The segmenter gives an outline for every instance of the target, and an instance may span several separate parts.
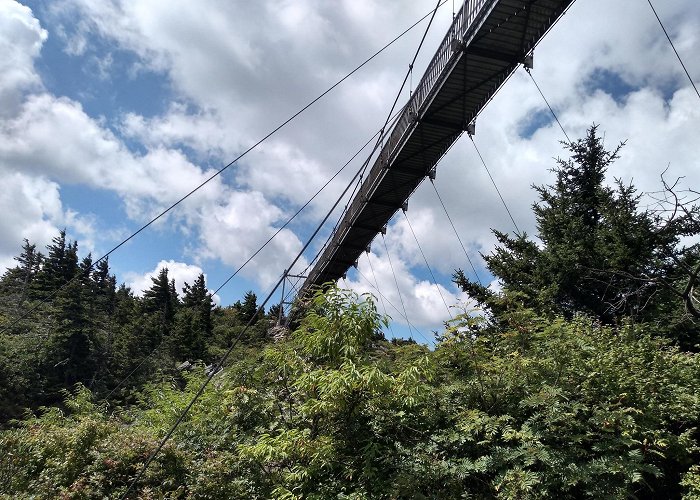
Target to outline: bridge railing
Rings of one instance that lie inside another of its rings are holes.
[[[420,110],[451,60],[454,53],[460,48],[466,33],[480,13],[482,8],[494,0],[465,0],[462,7],[456,15],[451,26],[415,90],[401,117],[392,131],[389,139],[381,154],[386,161],[392,157],[404,134],[414,121]]]
[[[390,133],[389,138],[382,148],[366,179],[361,186],[359,196],[350,203],[338,224],[334,229],[320,254],[320,260],[312,270],[306,283],[313,282],[325,266],[333,251],[332,245],[337,243],[338,233],[344,233],[352,226],[354,218],[359,214],[362,205],[380,178],[380,171],[389,165],[406,134],[415,122],[419,112],[428,99],[443,75],[443,73],[456,53],[462,49],[462,44],[466,42],[470,32],[475,30],[474,22],[484,14],[484,8],[489,4],[494,4],[496,0],[466,0],[456,14],[451,26],[399,118]]]

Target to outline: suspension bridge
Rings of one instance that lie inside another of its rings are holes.
[[[466,0],[456,13],[452,23],[411,97],[400,113],[392,129],[382,132],[381,146],[368,173],[302,285],[298,295],[303,296],[310,288],[342,278],[396,213],[405,205],[411,195],[426,177],[434,177],[436,165],[449,148],[465,131],[471,135],[475,132],[475,118],[521,63],[531,68],[534,48],[574,0]]]
[[[302,286],[291,291],[302,297],[312,288],[340,279],[369,247],[378,234],[384,234],[387,224],[398,211],[405,208],[409,198],[425,178],[434,179],[436,166],[453,144],[465,132],[472,136],[476,131],[475,119],[519,66],[533,67],[533,50],[575,0],[465,0],[454,16],[453,21],[408,102],[401,108],[390,128],[388,119],[381,131],[374,149],[351,183],[360,177],[356,189],[326,243],[302,275],[289,274],[332,214],[349,188],[340,196],[259,307],[259,314],[282,284],[282,304],[286,304],[284,286],[288,277],[303,280]],[[374,55],[256,143],[95,262],[107,257],[262,143],[371,60]],[[207,378],[130,484],[122,498],[126,498],[215,375],[221,370],[250,323],[233,342],[219,362],[209,370]],[[215,294],[234,277],[332,181],[334,176],[272,236],[217,289]],[[699,93],[677,52],[678,58],[699,97]],[[671,40],[657,15],[658,20],[672,46]]]

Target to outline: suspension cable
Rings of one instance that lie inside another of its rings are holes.
[[[205,380],[166,435],[161,441],[156,449],[150,456],[128,487],[121,499],[124,500],[143,475],[158,454],[176,430],[194,404],[201,396],[205,389],[212,379],[222,368],[224,364],[242,337],[249,329],[252,325],[255,319],[263,312],[265,307],[272,296],[286,278],[286,270],[268,294],[253,316],[233,341],[230,347]],[[362,170],[363,169],[359,169],[336,200],[321,222],[317,226],[302,248],[297,254],[291,263],[286,269],[292,269],[304,253],[323,226],[330,217],[345,195],[350,189]]]
[[[428,270],[432,278],[434,284],[442,300],[451,319],[453,318],[449,307],[442,293],[441,289],[439,285],[424,253],[414,230],[409,219],[406,211],[402,211],[407,222],[409,228],[416,242],[418,248],[422,256]]]
[[[324,190],[364,149],[382,132],[381,128],[358,150],[354,153],[346,163],[320,188],[316,192],[307,202],[303,205],[260,247],[230,276],[213,292],[217,293],[227,284],[249,263],[284,229]],[[394,115],[398,117],[398,112]]]
[[[474,141],[473,137],[470,135],[470,139],[489,177],[501,200],[503,205],[509,216],[516,230],[516,235],[520,235],[521,233],[513,217],[511,212],[502,195],[484,160],[484,159]]]
[[[382,294],[380,290],[358,269],[358,273],[371,287],[375,289],[380,296],[401,316],[405,319],[408,326],[413,329],[425,340],[428,345],[435,343],[430,341],[429,341],[421,331],[411,323],[407,316],[404,316],[400,309],[389,300],[386,296]]]
[[[687,77],[699,98],[700,98],[700,92],[697,87],[695,83],[691,77],[683,61],[676,48],[663,23],[657,13],[651,1],[652,0],[647,0],[648,3],[671,46],[683,69]]]
[[[389,252],[387,244],[383,234],[381,234],[385,250],[387,256],[397,289],[401,305],[404,313],[404,317],[405,317],[409,326],[409,333],[411,332],[411,328],[410,324],[401,292],[395,271],[392,262]]]
[[[320,256],[330,242],[338,227],[341,219],[339,218],[334,225],[323,245],[319,249],[314,258],[310,262],[306,269],[302,273],[304,275]],[[378,131],[380,142],[384,135],[387,127],[392,128],[406,107],[405,104],[401,109],[395,112],[388,123]],[[369,164],[369,157],[365,164],[362,172],[350,196],[348,196],[348,201],[344,208],[344,213],[349,206],[350,202],[357,191],[360,188],[361,180]],[[377,144],[369,156],[371,157],[377,149]]]
[[[423,45],[438,9],[448,0],[438,0],[428,23],[411,61],[409,68],[404,77],[401,85],[396,95],[383,126],[379,137],[372,151],[363,166],[360,176],[361,178],[368,167],[371,158],[379,147],[383,147],[384,138],[389,124],[392,119],[397,120],[400,113],[393,114],[402,92],[409,78],[412,78],[412,69]],[[327,240],[314,258],[315,261],[320,256],[323,250],[330,242],[340,222],[340,217],[329,236]],[[402,107],[401,112],[404,112],[410,101]],[[360,188],[359,182],[352,195]],[[345,213],[349,205],[350,199],[344,210]]]
[[[375,289],[379,292],[379,296],[384,312],[385,316],[389,317],[388,316],[386,305],[384,301],[383,295],[379,290],[379,283],[376,276],[371,259],[370,252],[367,252],[367,259],[376,285]],[[391,323],[390,321],[388,325],[393,337],[395,336]],[[358,272],[359,274],[359,267]]]
[[[118,390],[126,381],[144,365],[146,361],[150,359],[160,348],[164,343],[164,337],[154,349],[147,354],[137,365],[137,366],[130,371],[126,376],[122,378],[118,384],[102,399],[108,400],[114,392]]]
[[[212,294],[216,294],[234,278],[284,229],[329,185],[372,141],[382,131],[379,130],[356,152],[352,156],[317,192],[303,205],[264,243],[220,285]],[[106,400],[135,373],[140,369],[143,365],[161,346],[162,342],[156,348],[143,358],[140,363],[115,386],[105,397]],[[296,287],[286,294],[288,298],[296,289]],[[397,117],[400,111],[395,114]]]
[[[454,232],[472,269],[478,282],[484,286],[469,255],[462,241],[450,216],[445,204],[442,199],[438,191],[434,181],[430,178],[431,184],[440,202]]]
[[[562,131],[566,138],[569,143],[572,143],[567,133],[548,100],[547,100],[540,87],[537,83],[529,68],[525,68],[525,70],[530,77],[550,111],[552,115]]]
[[[106,259],[112,254],[174,209],[206,185],[244,157],[303,113],[370,62],[404,36],[429,16],[430,20],[428,28],[432,22],[438,7],[448,0],[441,0],[434,10],[426,14],[382,47],[344,76],[256,142],[227,164],[215,172],[198,185],[139,228],[90,265],[90,269],[94,268],[98,263]],[[10,328],[31,315],[42,305],[56,296],[59,292],[79,278],[79,273],[57,289],[45,297],[35,305],[27,309],[23,315],[8,324],[0,326],[0,333],[4,333]],[[424,34],[421,46],[425,38]]]

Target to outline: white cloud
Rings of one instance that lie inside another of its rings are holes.
[[[3,0],[0,4],[0,57],[0,119],[13,113],[20,103],[23,93],[31,89],[41,87],[40,79],[34,67],[34,60],[38,55],[44,42],[48,36],[46,31],[42,29],[29,8],[14,1]]]
[[[95,230],[92,218],[64,208],[60,198],[60,189],[58,184],[42,177],[33,177],[0,168],[0,173],[3,179],[3,191],[0,195],[0,212],[7,216],[0,218],[0,235],[0,264],[6,267],[15,265],[13,257],[18,255],[23,240],[26,239],[37,246],[41,252],[62,229],[66,228],[70,238],[79,239],[82,252],[93,252],[95,247]]]
[[[124,137],[134,139],[151,148],[175,148],[186,146],[201,154],[203,159],[213,159],[222,162],[241,147],[227,129],[227,124],[213,111],[203,111],[195,113],[188,112],[186,105],[179,103],[172,103],[166,114],[147,118],[132,112],[127,113],[123,116],[119,129]]]
[[[150,199],[161,205],[172,203],[206,178],[207,173],[191,163],[182,153],[177,150],[156,147],[141,155],[134,154],[108,129],[86,114],[79,103],[66,98],[57,98],[47,94],[31,95],[23,104],[20,114],[0,124],[0,163],[15,168],[21,168],[24,172],[49,176],[64,183],[81,184],[97,188],[110,189],[125,197],[127,204]],[[143,212],[142,206],[133,210],[134,217]]]
[[[402,324],[407,324],[407,320],[425,335],[428,329],[440,329],[444,321],[450,319],[450,314],[454,314],[453,308],[465,299],[464,295],[452,287],[448,289],[443,285],[415,277],[402,259],[397,256],[396,249],[390,246],[391,264],[382,248],[379,255],[373,251],[362,256],[358,262],[357,280],[347,279],[343,283],[359,293],[370,293],[377,297],[377,302],[381,312],[385,312],[395,321]]]
[[[135,154],[128,150],[118,137],[84,112],[79,103],[65,98],[55,98],[45,93],[28,98],[20,115],[0,125],[0,166],[7,168],[20,168],[29,175],[51,178],[55,182],[76,184],[113,191],[122,197],[128,216],[139,223],[149,220],[205,180],[214,171],[205,171],[192,163],[177,149],[170,149],[162,144],[155,144],[144,154]],[[192,251],[196,256],[219,259],[232,266],[238,266],[273,233],[284,213],[258,192],[241,192],[225,186],[219,176],[182,204],[182,208],[175,212],[175,218],[186,224],[180,226],[183,232],[196,232],[201,247]],[[245,271],[266,286],[276,275],[275,266],[283,266],[301,246],[293,232],[285,231],[270,245],[275,259],[264,261],[265,253]]]
[[[268,203],[260,193],[252,192],[232,192],[227,202],[214,207],[202,217],[201,225],[202,233],[202,244],[201,257],[216,257],[232,267],[238,268],[276,231],[275,227],[283,213],[280,209]],[[285,229],[251,263],[243,273],[253,278],[264,287],[275,283],[296,253],[301,249],[301,243],[297,236],[289,230]]]
[[[3,179],[3,192],[0,198],[0,212],[7,215],[0,219],[0,232],[3,236],[0,240],[0,255],[15,255],[19,249],[17,242],[21,242],[25,238],[34,243],[38,243],[40,247],[48,244],[58,231],[56,224],[60,221],[63,215],[63,209],[60,199],[58,185],[45,179],[29,177],[15,172],[5,172],[1,170]]]
[[[207,280],[207,276],[199,266],[171,260],[161,260],[152,271],[147,272],[141,275],[136,273],[130,272],[125,275],[125,282],[137,296],[143,296],[144,292],[152,287],[154,278],[156,278],[163,269],[167,267],[169,280],[175,280],[175,288],[181,299],[183,296],[183,288],[186,283],[192,285],[200,275],[204,273],[205,281]],[[220,304],[220,298],[214,294],[214,303]]]
[[[64,223],[74,226],[89,238],[97,222],[62,207],[59,188],[69,184],[118,193],[130,218],[143,223],[205,179],[216,168],[234,158],[434,5],[433,1],[410,2],[365,0],[272,2],[69,0],[50,4],[55,17],[49,30],[66,40],[65,50],[94,64],[97,36],[109,45],[109,54],[127,50],[136,55],[133,78],[150,70],[166,76],[175,92],[175,100],[162,115],[145,116],[137,109],[126,111],[115,124],[88,115],[79,101],[46,93],[33,64],[47,35],[29,9],[14,2],[0,2],[0,53],[12,55],[0,63],[0,171],[6,172],[15,193],[0,193],[0,205],[21,208],[2,228],[3,240],[15,250],[26,233],[44,239]],[[670,175],[685,175],[687,186],[698,187],[700,176],[696,147],[700,117],[695,96],[646,3],[578,1],[536,50],[534,75],[572,138],[580,137],[592,122],[600,123],[608,145],[627,139],[629,144],[609,175],[634,181],[642,190],[657,189],[659,173],[670,163]],[[279,226],[293,208],[304,202],[381,125],[425,25],[400,42],[206,188],[165,221],[187,235],[188,255],[198,261],[215,258],[237,269]],[[535,228],[530,206],[536,197],[529,185],[550,182],[553,157],[565,154],[558,143],[563,134],[554,123],[536,130],[530,138],[519,135],[535,113],[548,111],[527,75],[520,69],[479,117],[475,140],[519,226],[531,233]],[[512,230],[512,225],[471,143],[464,137],[439,166],[436,184],[477,267],[483,265],[476,251],[489,251],[495,243],[489,228]],[[411,199],[409,217],[433,270],[449,275],[457,266],[468,271],[468,264],[430,185],[424,184]],[[386,236],[412,313],[420,325],[436,324],[446,313],[436,288],[413,274],[424,262],[401,215]],[[700,72],[700,13],[696,1],[682,0],[657,6],[693,76]],[[302,246],[300,225],[284,230],[247,270],[247,276],[264,285],[272,284]],[[415,83],[450,21],[449,2],[438,15],[412,76]],[[352,174],[348,172],[313,204],[303,222],[316,222]],[[596,90],[597,77],[611,72],[630,88],[625,97],[608,95],[609,87]],[[376,257],[383,290],[396,290],[386,262]],[[459,295],[448,282],[443,290],[453,302]]]
[[[12,257],[17,255],[23,239],[27,239],[42,249],[56,236],[60,228],[66,227],[71,234],[83,237],[83,247],[91,250],[93,229],[89,217],[82,216],[64,208],[60,196],[60,185],[48,177],[4,159],[0,152],[0,173],[3,179],[3,188],[0,194],[0,210],[4,215],[0,221],[0,266],[14,266]],[[16,114],[20,112],[24,96],[29,92],[42,89],[41,81],[34,67],[34,61],[39,55],[42,46],[48,36],[29,8],[13,1],[2,1],[0,5],[0,52],[3,56],[0,60],[0,151],[6,151],[10,138],[4,133]]]
[[[76,184],[113,191],[122,196],[128,216],[139,222],[147,221],[205,180],[214,171],[205,171],[193,164],[178,150],[155,144],[144,154],[133,154],[114,134],[84,112],[79,103],[65,98],[55,98],[45,93],[28,97],[19,116],[0,124],[0,165],[8,169],[19,168],[31,175],[50,178],[55,182]],[[273,224],[280,220],[283,212],[258,193],[236,192],[222,184],[219,177],[182,204],[175,217],[186,221],[189,227],[199,230],[203,250],[197,253],[235,265],[242,263],[274,230]],[[299,241],[289,232],[272,246],[279,252],[292,251]],[[222,244],[221,238],[235,238],[235,244]],[[289,253],[282,253],[277,260],[287,260]],[[218,236],[222,230],[229,230],[225,237]],[[267,272],[260,272],[261,277],[267,276]],[[254,265],[249,272],[255,275]]]

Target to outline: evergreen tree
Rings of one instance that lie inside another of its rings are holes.
[[[211,294],[207,291],[204,275],[200,274],[192,286],[186,283],[183,289],[184,296],[182,306],[179,310],[176,317],[174,355],[179,360],[186,359],[193,360],[205,358],[206,346],[213,333],[213,324],[212,311],[214,306]]]
[[[535,187],[540,200],[533,207],[537,223],[537,232],[541,245],[523,235],[514,237],[498,231],[494,231],[499,244],[491,255],[484,257],[489,269],[502,283],[503,293],[497,294],[470,280],[459,270],[455,275],[456,282],[483,306],[497,316],[510,307],[508,302],[513,300],[542,314],[562,314],[568,317],[580,312],[588,314],[607,324],[618,323],[622,317],[632,317],[639,321],[658,321],[660,310],[668,311],[669,304],[675,304],[677,309],[682,309],[682,302],[676,298],[677,292],[672,284],[679,281],[677,261],[681,256],[698,255],[693,249],[678,249],[679,237],[688,232],[690,220],[677,220],[672,224],[651,213],[639,210],[639,198],[634,187],[617,180],[613,188],[605,184],[605,172],[617,158],[622,144],[612,151],[607,151],[594,126],[589,129],[585,138],[565,145],[572,155],[568,160],[558,159],[554,172],[557,178],[553,185]],[[681,310],[674,335],[681,338],[691,323]]]
[[[47,248],[47,256],[41,269],[37,274],[37,298],[46,301],[40,312],[48,321],[47,353],[39,372],[45,382],[45,396],[50,400],[58,395],[60,390],[77,382],[81,382],[89,385],[94,376],[97,363],[95,356],[94,336],[91,327],[91,312],[88,306],[92,293],[89,278],[84,269],[92,264],[89,256],[79,264],[77,242],[67,242],[64,229]]]
[[[108,360],[106,383],[108,387],[113,388],[113,384],[119,383],[137,367],[141,365],[144,357],[150,356],[155,346],[151,344],[153,339],[148,336],[148,328],[150,324],[148,315],[142,314],[143,308],[131,290],[125,284],[121,284],[114,294],[114,310],[110,320],[110,327],[106,344],[108,351],[105,356]],[[144,376],[148,375],[149,371],[145,368],[142,372],[133,374],[128,382],[127,387],[142,381]]]
[[[94,283],[97,305],[99,310],[108,315],[114,314],[116,303],[116,277],[110,274],[108,258],[103,258],[96,263],[92,272],[92,279]]]
[[[53,238],[51,244],[47,246],[47,254],[40,271],[37,275],[38,298],[44,298],[50,296],[56,292],[68,282],[75,277],[79,269],[77,242],[70,243],[66,241],[66,229],[60,231],[59,235]]]
[[[276,323],[280,318],[283,322],[286,318],[284,311],[279,304],[274,304],[268,309],[267,317],[271,322]]]
[[[51,244],[47,246],[47,253],[42,267],[37,277],[37,291],[40,298],[47,296],[60,287],[64,283],[63,278],[63,268],[65,264],[66,255],[66,237],[65,230],[62,230],[57,237],[54,237]]]
[[[19,263],[15,267],[8,269],[0,279],[0,295],[7,299],[14,298],[17,307],[21,306],[27,299],[31,297],[31,290],[35,282],[35,279],[40,270],[43,259],[43,255],[37,251],[35,244],[31,244],[25,238],[20,255],[13,258]]]
[[[255,293],[251,291],[249,291],[244,294],[243,302],[238,301],[234,304],[234,308],[238,311],[239,317],[243,324],[247,324],[253,320],[251,324],[255,324],[260,318],[256,314],[258,310],[257,297]]]
[[[96,287],[91,275],[93,265],[91,253],[81,260],[78,267],[77,276],[80,284],[82,300],[88,316],[88,320],[91,324],[97,322],[95,317],[97,313],[95,304],[96,294]]]
[[[170,336],[174,323],[176,310],[179,304],[179,300],[175,290],[174,281],[170,281],[168,275],[168,267],[162,269],[156,277],[151,278],[152,284],[151,288],[145,291],[143,301],[145,311],[148,317],[147,336],[149,345],[151,349],[160,343],[164,337]]]

